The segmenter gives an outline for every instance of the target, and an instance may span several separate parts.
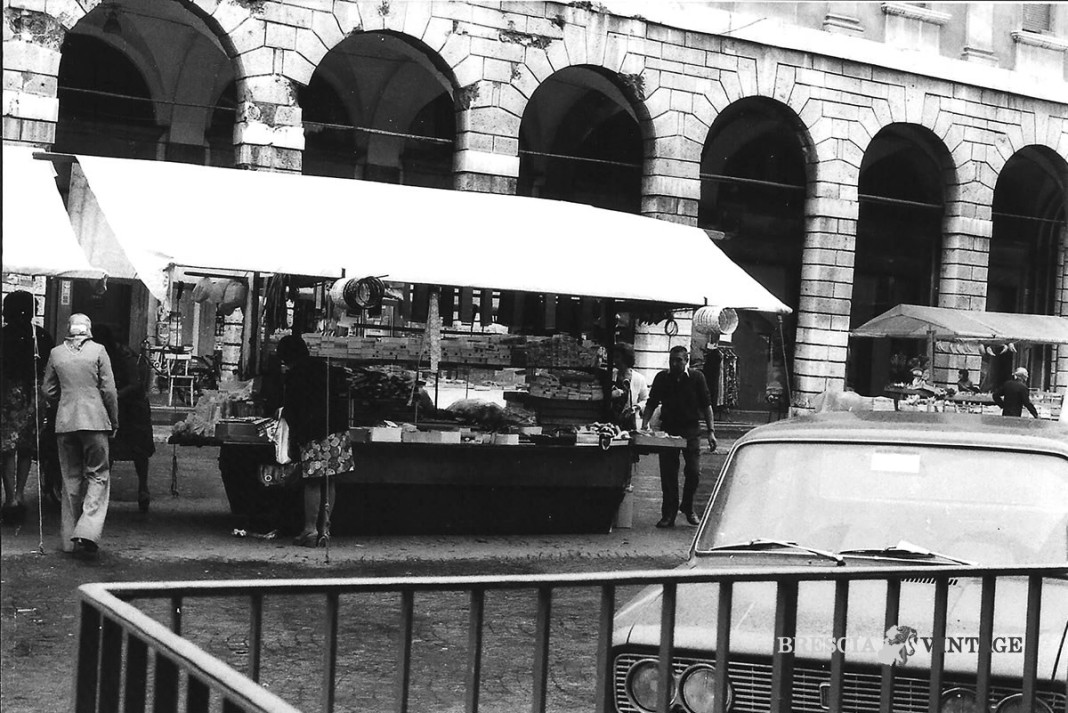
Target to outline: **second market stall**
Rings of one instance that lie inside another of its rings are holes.
[[[428,391],[441,389],[442,366],[486,369],[543,380],[526,384],[526,399],[582,403],[572,420],[596,423],[604,410],[603,386],[618,313],[708,307],[783,313],[789,310],[728,258],[697,228],[559,201],[398,186],[371,182],[223,169],[158,162],[79,156],[73,172],[84,192],[79,205],[96,214],[93,239],[117,244],[138,278],[162,301],[171,296],[177,271],[244,275],[248,288],[244,377],[257,377],[275,335],[265,328],[261,301],[270,280],[290,275],[290,303],[309,299],[318,311],[317,330],[305,336],[320,357],[346,368],[350,388],[360,362],[402,362],[414,394],[422,378]],[[629,442],[592,428],[575,430],[569,442],[544,424],[509,422],[510,428],[466,429],[462,423],[433,423],[414,412],[396,432],[372,422],[358,425],[355,470],[338,477],[339,493],[333,523],[334,531],[603,531],[609,528],[631,470]],[[257,484],[245,466],[271,456],[260,432],[271,414],[259,413],[234,422],[204,441],[222,445],[220,463],[234,510],[244,508]],[[362,325],[345,335],[331,329],[327,303],[362,304],[378,286],[402,319],[388,325],[368,323],[369,312],[356,310]],[[449,334],[442,323],[454,320],[472,327],[470,334]],[[304,211],[275,211],[278,205],[302,205]],[[531,352],[549,360],[541,371]],[[405,330],[403,356],[396,330]],[[566,422],[567,413],[548,418]]]

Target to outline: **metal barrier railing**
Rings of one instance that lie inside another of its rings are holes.
[[[1048,580],[1068,580],[1068,565],[1018,567],[926,566],[861,568],[847,567],[747,568],[552,575],[323,579],[87,584],[80,588],[80,623],[74,699],[76,713],[145,712],[149,691],[155,713],[177,712],[182,701],[188,713],[204,711],[295,713],[299,710],[259,685],[263,650],[265,597],[298,595],[308,602],[320,597],[323,640],[322,712],[335,711],[340,596],[364,593],[399,594],[393,710],[404,713],[409,710],[416,594],[461,591],[468,599],[464,711],[478,713],[483,679],[483,641],[487,592],[522,589],[536,594],[530,710],[546,713],[550,660],[550,623],[555,593],[565,588],[599,591],[596,642],[596,680],[592,687],[591,710],[604,713],[614,710],[614,685],[611,667],[613,620],[620,587],[659,585],[663,587],[659,655],[659,712],[671,710],[672,661],[675,655],[675,618],[678,587],[691,584],[718,584],[716,660],[714,682],[715,713],[724,712],[729,664],[733,590],[736,583],[771,582],[776,586],[774,641],[796,635],[799,585],[808,582],[835,582],[831,637],[845,637],[850,583],[861,581],[886,582],[885,617],[888,626],[898,619],[902,581],[919,578],[934,584],[929,706],[932,713],[940,710],[950,580],[971,579],[981,582],[976,698],[984,702],[991,685],[991,653],[996,585],[1005,578],[1025,578],[1028,584],[1024,631],[1020,711],[1039,710],[1035,705],[1042,591]],[[183,603],[194,598],[239,598],[248,601],[248,672],[243,675],[182,637]],[[771,711],[791,712],[794,652],[777,648],[771,656]],[[836,650],[831,654],[827,711],[842,711],[846,653]],[[170,629],[132,605],[130,601],[165,600],[169,607]],[[895,671],[890,665],[882,667],[880,711],[891,711]],[[155,675],[147,676],[150,657]]]

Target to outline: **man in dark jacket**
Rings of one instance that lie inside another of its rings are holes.
[[[669,370],[660,372],[654,377],[642,419],[642,430],[646,429],[657,406],[661,407],[661,428],[670,435],[686,438],[686,446],[683,452],[684,464],[684,484],[680,503],[678,483],[679,453],[677,449],[664,450],[659,455],[659,461],[663,498],[661,519],[656,526],[660,528],[674,527],[676,512],[681,512],[692,526],[699,524],[699,518],[693,510],[693,502],[699,479],[700,439],[700,419],[704,419],[708,428],[708,441],[710,449],[715,450],[714,420],[707,383],[702,372],[688,368],[689,354],[685,347],[677,346],[671,349],[669,356]]]
[[[1003,384],[991,393],[995,404],[1002,408],[1002,416],[1021,417],[1023,408],[1028,410],[1034,418],[1038,418],[1037,410],[1030,400],[1027,382],[1029,377],[1028,371],[1023,367],[1019,367],[1013,373],[1013,378]]]

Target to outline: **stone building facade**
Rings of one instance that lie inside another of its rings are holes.
[[[763,316],[746,317],[734,340],[746,389],[741,405],[758,406],[771,371],[786,368],[797,405],[828,388],[851,386],[875,394],[891,374],[894,357],[917,347],[852,339],[849,330],[897,303],[1068,316],[1068,61],[1068,5],[984,3],[466,2],[367,0],[3,0],[3,140],[70,152],[196,162],[579,201],[700,227],[795,311],[782,324]],[[1012,358],[1032,369],[1035,387],[1068,387],[1068,348],[1023,349]],[[937,354],[934,380],[949,384],[960,366],[998,376],[989,355]]]

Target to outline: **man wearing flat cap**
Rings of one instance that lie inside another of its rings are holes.
[[[995,404],[1002,408],[1002,416],[1021,417],[1023,408],[1027,409],[1034,418],[1038,418],[1038,413],[1029,396],[1028,380],[1029,376],[1027,369],[1019,366],[1013,373],[1012,379],[1006,382],[992,392],[992,396]]]
[[[61,545],[64,551],[95,557],[109,504],[110,484],[109,461],[109,437],[119,426],[117,393],[111,362],[103,346],[92,340],[91,321],[85,314],[72,314],[68,321],[68,335],[62,344],[52,349],[45,371],[42,389],[50,404],[58,401],[55,423],[63,485],[61,504]]]

